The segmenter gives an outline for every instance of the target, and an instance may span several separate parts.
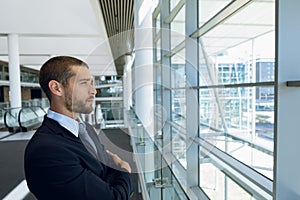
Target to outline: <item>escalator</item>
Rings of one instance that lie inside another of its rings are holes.
[[[29,106],[31,107],[26,107],[10,108],[5,111],[4,116],[4,124],[8,131],[12,133],[21,132],[19,131],[24,132],[38,128],[41,124],[43,120],[43,118],[46,113],[45,109],[39,106]]]

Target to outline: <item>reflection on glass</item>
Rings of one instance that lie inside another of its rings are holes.
[[[157,140],[162,139],[162,131],[164,126],[166,122],[167,115],[166,110],[162,105],[162,101],[161,88],[157,88],[159,89],[155,90],[156,98],[156,102],[153,108],[154,114],[154,118],[155,122],[154,126],[155,130],[154,133],[156,137]],[[154,85],[158,86],[155,84],[154,84]]]
[[[160,13],[159,13],[155,21],[155,33],[157,34],[160,30],[160,19],[161,21],[160,17]]]
[[[156,103],[156,104],[161,105],[162,103],[162,89],[160,84],[154,84],[154,89],[156,96],[155,94],[156,99],[155,97]]]
[[[104,101],[98,102],[95,104],[100,104],[102,116],[104,121],[108,128],[108,125],[123,123],[124,116],[124,112],[123,101],[119,101],[115,100],[117,101]]]
[[[41,107],[37,106],[31,106],[33,107],[23,108],[20,112],[20,120],[21,126],[25,127],[34,126],[32,125],[38,126],[42,122],[44,118],[45,112]]]
[[[179,183],[177,179],[172,173],[170,168],[168,167],[162,169],[163,179],[163,183],[165,186],[163,190],[162,191],[162,199],[167,200],[186,200],[188,199],[182,188]]]
[[[185,168],[187,167],[186,162],[186,141],[185,143],[186,139],[187,138],[183,138],[182,135],[180,135],[178,130],[176,128],[172,127],[172,152],[173,154],[182,166]]]
[[[185,93],[185,89],[179,89],[177,90],[172,90],[172,100],[171,98],[172,104],[172,121],[179,125],[181,127],[185,128],[186,126],[186,104]]]
[[[158,63],[154,65],[155,69],[155,72],[156,76],[155,74],[154,79],[157,85],[160,86],[161,86],[162,82],[162,65]],[[159,88],[158,86],[157,88]]]
[[[209,157],[205,157],[207,158],[202,158],[202,163],[201,163],[199,176],[200,182],[200,186],[208,196],[211,200],[229,199],[232,200],[254,200],[254,199],[251,194],[250,194],[240,186],[237,184],[228,176],[220,169],[210,161],[211,161]]]
[[[271,1],[254,1],[246,7],[235,14],[222,23],[212,29],[200,38],[200,41],[206,55],[210,57],[211,61],[215,62],[215,58],[219,55],[219,59],[223,58],[221,62],[225,62],[226,60],[233,61],[233,60],[237,63],[241,62],[250,64],[257,59],[265,59],[267,58],[274,59],[275,53],[275,2],[270,0]]]
[[[181,138],[183,137],[179,134],[180,130],[182,132],[180,133],[185,132],[186,124],[186,104],[185,93],[185,89],[180,89],[176,90],[172,90],[171,96],[172,106],[172,110],[171,114],[172,118],[172,122],[176,123],[179,127],[172,127],[172,151],[175,156],[182,165],[186,168],[186,147],[185,138]]]
[[[209,31],[199,39],[199,77],[200,83],[199,96],[200,136],[230,155],[261,173],[267,177],[273,180],[273,150],[274,128],[274,105],[275,55],[275,4],[273,0],[267,1],[253,1],[220,24]],[[219,1],[219,8],[222,8],[221,2],[225,4],[230,1]],[[199,0],[203,3],[208,2]]]
[[[180,0],[170,0],[170,10],[172,11],[177,4],[178,4]]]
[[[6,111],[2,108],[0,106],[0,129],[1,129],[5,128],[4,117]]]
[[[185,59],[185,49],[182,49],[182,50],[178,52],[171,57],[171,87],[174,88],[181,88],[186,86],[186,82],[185,67],[186,62]]]
[[[7,126],[10,127],[19,127],[18,119],[19,111],[23,108],[9,108],[6,113],[5,115],[5,119],[4,119]]]
[[[199,27],[200,27],[211,18],[215,15],[228,4],[233,0],[199,0]]]
[[[149,199],[162,199],[183,200],[187,200],[188,198],[177,178],[175,177],[166,161],[160,153],[161,147],[156,146],[157,143],[153,143],[153,138],[149,136],[147,132],[142,125],[138,127],[139,121],[131,110],[128,117],[129,118],[131,126],[130,128],[132,137],[131,138],[133,146],[134,153],[137,165],[140,169],[140,176],[144,180],[140,182],[142,188],[143,186],[147,192]],[[144,143],[141,145],[139,135],[143,134]]]
[[[123,94],[123,87],[121,86],[111,86],[113,87],[109,87],[101,88],[97,89],[97,92],[96,97],[121,97]]]
[[[160,105],[162,105],[162,94],[161,75],[161,65],[158,64],[154,66],[156,68],[154,68],[156,76],[154,76],[154,80],[156,82],[153,84],[154,92],[154,98],[155,96],[154,103],[154,122],[155,134],[160,137],[162,134],[162,130],[165,116],[162,115],[165,115],[164,108]]]
[[[156,43],[155,49],[156,55],[156,59],[155,57],[156,62],[161,60],[161,45],[160,41],[162,40],[159,39]]]
[[[172,49],[185,40],[185,6],[183,6],[171,23],[171,49]]]
[[[218,89],[214,88],[210,89],[200,89],[200,136],[237,159],[254,168],[262,173],[266,176],[272,179],[273,167],[273,162],[272,158],[273,154],[274,122],[274,102],[273,97],[274,91],[273,87],[239,87],[237,88],[228,88]],[[271,92],[268,98],[266,95],[258,95],[259,93],[266,90]],[[256,93],[255,98],[251,95]]]
[[[95,76],[94,78],[94,82],[95,86],[99,86],[107,84],[122,84],[122,77],[120,76]]]

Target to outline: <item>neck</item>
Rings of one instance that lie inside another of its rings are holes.
[[[56,105],[52,103],[50,105],[50,109],[53,111],[63,115],[65,115],[76,120],[77,118],[78,120],[78,113],[73,112],[66,109],[64,106],[60,105]]]

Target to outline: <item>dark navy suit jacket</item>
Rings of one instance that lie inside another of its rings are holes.
[[[25,175],[29,189],[37,198],[42,200],[47,199],[56,200],[60,199],[69,200],[97,200],[106,200],[129,199],[133,189],[132,177],[130,173],[107,166],[93,157],[86,149],[80,140],[66,129],[59,125],[59,123],[45,116],[44,120],[41,126],[32,137],[27,146],[25,152],[24,163]],[[87,129],[94,141],[96,137],[97,148],[103,148],[93,128],[87,124]],[[101,149],[107,162],[112,162],[109,156]]]

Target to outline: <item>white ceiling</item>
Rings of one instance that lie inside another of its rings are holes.
[[[20,64],[30,68],[39,69],[42,64],[52,56],[61,55],[70,55],[81,59],[85,61],[89,64],[92,74],[97,75],[116,75],[116,72],[101,11],[98,0],[54,0],[50,1],[46,0],[1,0],[0,5],[0,60],[8,61],[7,35],[11,33],[18,34],[19,38],[19,44]]]

